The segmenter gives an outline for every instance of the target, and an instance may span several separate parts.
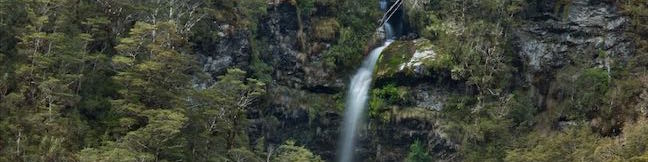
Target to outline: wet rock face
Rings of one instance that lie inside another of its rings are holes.
[[[358,148],[360,159],[367,161],[387,162],[398,161],[403,161],[406,157],[411,144],[418,140],[427,148],[431,149],[430,156],[439,161],[443,161],[443,159],[450,159],[457,150],[457,144],[449,140],[443,131],[442,125],[436,120],[423,120],[412,118],[407,118],[397,121],[393,121],[389,123],[369,123],[371,130],[364,134],[360,134],[359,149]]]
[[[276,72],[276,76],[291,75],[297,75],[299,68],[297,62],[298,49],[297,46],[297,35],[298,25],[295,7],[287,3],[282,3],[277,6],[269,9],[267,21],[262,22],[259,34],[268,39],[268,52],[271,52],[267,56],[273,67],[275,67]]]
[[[299,28],[297,9],[289,3],[281,3],[268,9],[268,15],[260,24],[259,30],[260,37],[266,39],[267,47],[267,53],[262,54],[262,59],[273,67],[274,71],[273,77],[278,84],[300,89],[313,89],[317,91],[321,89],[329,89],[340,90],[344,85],[341,79],[337,78],[334,71],[324,68],[318,59],[321,59],[322,52],[331,45],[321,42],[306,42],[306,47],[300,47],[299,36],[298,38]],[[313,33],[307,33],[314,27],[308,16],[302,16],[302,29],[308,38]],[[319,51],[311,51],[312,47],[320,47]]]
[[[238,29],[228,24],[222,24],[217,27],[217,33],[221,39],[213,45],[212,53],[198,55],[202,66],[202,70],[214,78],[225,73],[228,68],[235,67],[245,69],[249,64],[251,49],[250,44],[247,38],[250,34],[248,30]]]
[[[256,39],[261,41],[256,44],[254,51],[259,52],[259,56],[262,61],[272,67],[273,71],[272,76],[275,82],[278,84],[300,89],[312,89],[316,91],[332,91],[341,90],[344,85],[343,78],[336,77],[335,72],[323,67],[319,60],[322,54],[330,45],[322,42],[308,42],[311,46],[319,47],[319,51],[302,50],[298,41],[299,24],[298,20],[296,7],[287,2],[282,2],[268,7],[267,15],[260,19],[256,33],[254,34],[248,29],[241,28],[230,24],[214,24],[214,29],[219,38],[212,42],[205,42],[202,48],[206,48],[204,53],[198,56],[201,63],[202,70],[213,78],[210,82],[215,80],[217,76],[224,74],[228,68],[234,67],[249,71],[250,63],[253,50],[252,44],[249,40]],[[309,17],[303,16],[302,28],[304,32],[308,32],[313,28]],[[307,37],[311,33],[306,33]]]
[[[623,32],[628,20],[620,15],[614,5],[606,1],[596,0],[571,0],[571,2],[566,4],[561,4],[555,1],[547,1],[536,3],[535,11],[531,11],[526,22],[514,33],[517,38],[516,46],[519,48],[519,54],[528,69],[530,73],[541,73],[548,72],[561,67],[573,61],[570,57],[570,55],[580,58],[595,58],[602,52],[610,56],[622,60],[630,55],[630,40],[623,36]]]
[[[444,106],[444,104],[449,95],[449,93],[444,89],[437,87],[439,85],[420,84],[413,88],[414,100],[416,107],[418,107],[423,108],[427,110],[431,110],[440,111]]]
[[[418,40],[413,40],[413,41],[416,46],[416,50],[415,52],[410,59],[410,60],[405,63],[401,64],[400,69],[401,71],[406,69],[410,69],[416,76],[422,76],[429,75],[429,72],[430,73],[425,65],[426,63],[435,59],[436,59],[437,55],[435,51],[434,50],[435,47],[431,45],[429,40],[423,39],[416,39]]]

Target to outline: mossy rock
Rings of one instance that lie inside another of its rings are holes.
[[[313,32],[315,37],[319,40],[326,41],[331,41],[335,40],[340,27],[340,25],[335,18],[324,18],[326,19],[317,20],[314,26]]]
[[[437,55],[434,51],[435,46],[428,39],[416,39],[418,40],[404,41],[398,41],[394,42],[382,52],[380,59],[378,61],[376,69],[376,78],[386,78],[393,77],[398,74],[402,74],[406,76],[421,75],[429,75],[428,69],[436,67],[438,63],[437,59]]]
[[[378,78],[384,77],[388,77],[392,76],[400,71],[400,67],[403,63],[408,62],[415,52],[416,48],[414,42],[410,41],[395,41],[382,52],[380,57],[377,63],[376,72]]]

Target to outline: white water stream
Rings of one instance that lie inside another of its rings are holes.
[[[372,77],[375,65],[383,50],[392,43],[393,31],[390,24],[386,23],[384,28],[385,30],[385,36],[387,39],[383,45],[371,51],[368,57],[364,61],[361,67],[358,71],[352,78],[346,100],[346,111],[344,115],[344,119],[339,151],[339,162],[351,162],[353,159],[355,140],[358,128],[361,126],[363,115],[366,111],[368,98],[369,98],[369,92],[372,82]]]

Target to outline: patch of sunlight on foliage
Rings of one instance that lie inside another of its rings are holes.
[[[558,132],[547,134],[545,134],[534,132],[518,140],[512,149],[507,151],[506,154],[505,161],[519,162],[526,161],[547,161],[559,162],[582,161],[593,161],[596,159],[593,155],[596,148],[601,141],[600,137],[592,133],[591,129],[581,124],[581,126],[577,126],[569,129],[563,132]]]
[[[296,146],[294,141],[287,141],[278,148],[278,153],[276,157],[271,161],[276,162],[323,162],[319,155],[314,154],[309,150],[304,147],[300,146]]]

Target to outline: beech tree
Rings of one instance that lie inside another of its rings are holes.
[[[191,126],[187,128],[195,131],[187,130],[187,132],[194,132],[192,143],[209,143],[205,145],[196,144],[192,146],[201,146],[193,149],[202,151],[197,155],[192,156],[210,159],[235,159],[234,155],[239,156],[245,155],[243,151],[249,151],[248,146],[249,141],[245,130],[248,125],[246,114],[247,109],[252,108],[252,106],[265,91],[265,84],[255,79],[246,78],[246,72],[239,69],[228,69],[226,74],[219,77],[219,81],[207,89],[201,90],[196,93],[192,99],[191,106],[188,110],[192,117]],[[239,151],[227,153],[231,149],[235,149]],[[221,145],[213,145],[210,143],[221,143]],[[228,157],[221,156],[228,155]]]

